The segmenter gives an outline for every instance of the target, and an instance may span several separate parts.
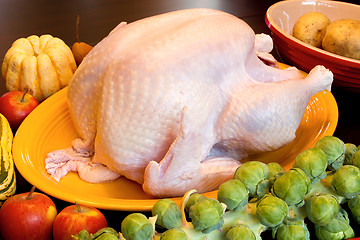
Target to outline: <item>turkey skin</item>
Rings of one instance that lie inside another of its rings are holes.
[[[163,14],[139,20],[129,24],[122,22],[106,37],[94,47],[79,66],[68,87],[68,103],[71,116],[79,136],[69,148],[51,151],[45,160],[47,172],[58,181],[70,171],[78,172],[81,179],[94,183],[114,180],[122,176],[142,184],[145,193],[158,197],[169,197],[180,196],[191,189],[203,192],[215,189],[223,182],[231,178],[243,159],[252,154],[275,150],[292,141],[311,97],[320,91],[330,90],[333,78],[332,73],[322,66],[316,66],[305,79],[297,69],[292,67],[284,70],[265,64],[264,60],[277,64],[269,53],[272,49],[271,37],[263,34],[257,35],[243,20],[224,12],[210,9],[188,9]]]

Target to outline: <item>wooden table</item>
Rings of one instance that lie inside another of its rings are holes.
[[[264,21],[265,13],[268,7],[276,1],[272,0],[160,0],[107,0],[103,1],[97,0],[66,0],[58,1],[36,0],[1,0],[0,5],[0,57],[1,63],[6,52],[15,40],[22,37],[27,37],[33,34],[39,35],[48,34],[61,38],[70,46],[75,42],[75,29],[76,15],[80,15],[80,40],[93,45],[97,43],[103,38],[121,21],[132,22],[139,19],[157,14],[180,9],[202,7],[219,9],[230,13],[244,20],[253,28],[256,33],[270,33]],[[360,145],[360,121],[357,115],[359,104],[359,93],[333,87],[333,93],[338,103],[339,109],[339,119],[338,126],[334,135],[340,138],[345,142],[350,142]],[[104,211],[111,227],[119,230],[122,217],[128,213],[112,211]],[[19,176],[18,192],[30,190],[30,185]],[[54,198],[59,211],[69,204]],[[4,80],[0,79],[0,96],[6,92]],[[274,52],[274,56],[281,61],[281,57]]]

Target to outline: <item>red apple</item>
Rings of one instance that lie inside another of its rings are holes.
[[[26,92],[20,91],[12,91],[6,93],[0,97],[0,113],[3,114],[8,121],[13,131],[17,131],[16,130],[29,113],[39,105],[39,102],[30,94]]]
[[[90,233],[94,234],[99,230],[103,228],[108,226],[105,216],[96,208],[88,206],[80,205],[76,204],[65,207],[62,211],[60,211],[55,220],[53,227],[53,234],[54,240],[71,240],[73,235],[75,235],[82,230],[86,230]]]
[[[41,193],[34,192],[34,186],[31,191],[27,193],[23,193],[15,195],[6,200],[0,210],[0,232],[3,238],[7,240],[17,240],[21,239],[34,240],[51,240],[52,236],[52,228],[57,212],[54,202],[46,195]]]

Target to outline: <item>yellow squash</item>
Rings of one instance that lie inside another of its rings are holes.
[[[26,38],[21,38],[15,41],[7,52],[2,65],[2,75],[6,82],[6,87],[8,91],[12,91],[19,90],[23,91],[28,89],[29,93],[31,94],[40,102],[69,84],[69,82],[73,75],[77,67],[71,49],[60,39],[47,34],[39,37],[35,35],[30,36]]]
[[[3,203],[6,200],[14,194],[16,190],[16,183],[15,168],[13,159],[12,154],[12,148],[13,134],[9,124],[6,118],[0,113],[0,208]]]

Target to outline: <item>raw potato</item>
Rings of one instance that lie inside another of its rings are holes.
[[[323,49],[328,51],[334,53],[347,57],[360,60],[360,21],[351,19],[340,19],[342,20],[337,20],[331,23],[328,27],[325,34],[322,44]]]
[[[317,12],[310,12],[301,16],[296,22],[293,28],[293,36],[298,39],[304,42],[316,47],[321,48],[324,35],[327,27],[330,23],[328,17],[321,13]]]

